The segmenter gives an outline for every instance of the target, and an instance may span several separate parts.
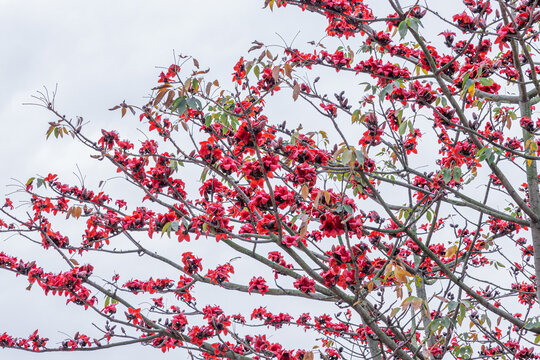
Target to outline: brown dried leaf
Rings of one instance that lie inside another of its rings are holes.
[[[162,100],[164,97],[169,91],[170,90],[165,89],[164,90],[160,90],[153,103],[154,106],[158,105]]]
[[[312,351],[309,351],[305,353],[303,359],[306,360],[312,360],[314,359],[314,355]]]
[[[449,303],[450,301],[447,299],[443,297],[438,295],[434,295],[434,297],[440,300],[445,303]]]
[[[292,79],[292,71],[293,71],[292,67],[289,63],[285,63],[284,67],[285,73],[288,77]]]
[[[207,68],[209,69],[198,71],[194,71],[192,74],[193,77],[197,75],[204,74],[208,73],[210,70],[210,68]]]
[[[317,208],[319,207],[320,199],[322,195],[322,191],[318,191],[318,192],[314,201],[314,207]]]
[[[407,281],[407,277],[401,272],[396,269],[396,271],[394,273],[395,278],[396,282],[402,283],[406,283]]]
[[[304,238],[307,232],[307,222],[305,222],[300,231],[300,238]]]
[[[368,292],[372,292],[374,288],[374,282],[372,281],[370,281],[367,286],[368,286]]]
[[[77,260],[73,259],[69,259],[72,264],[76,266],[80,265],[79,264]]]
[[[302,187],[301,192],[301,194],[304,200],[306,200],[308,198],[309,194],[309,190],[308,186],[304,184]]]
[[[252,44],[254,44],[248,51],[248,53],[254,50],[260,49],[264,44],[257,41],[253,41]]]
[[[209,96],[211,90],[212,84],[210,81],[206,86],[206,95]]]
[[[300,86],[296,81],[293,88],[293,100],[296,101],[300,93]]]
[[[411,304],[415,311],[417,311],[422,308],[423,300],[420,298],[416,298],[411,301]]]
[[[167,108],[169,108],[173,102],[175,93],[173,92],[175,91],[169,91],[167,97],[167,98],[164,103],[164,106]]]
[[[158,90],[166,88],[169,88],[173,86],[170,84],[165,84],[152,88],[152,90]]]
[[[273,68],[272,72],[273,80],[274,78],[275,82],[277,82],[279,81],[280,67],[281,66],[277,66]]]
[[[199,67],[199,63],[197,59],[193,58],[193,62],[196,68],[198,69]]]
[[[335,160],[336,160],[339,155],[343,153],[346,149],[345,147],[342,147],[340,148],[336,151],[335,152],[332,156],[332,159]]]
[[[398,298],[402,299],[403,297],[403,290],[401,286],[400,286],[396,288],[396,294]]]
[[[70,215],[72,215],[73,209],[73,207],[70,207],[67,211],[66,215],[66,219],[69,219]]]

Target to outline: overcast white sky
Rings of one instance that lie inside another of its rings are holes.
[[[195,56],[203,67],[210,67],[214,77],[226,84],[231,78],[232,68],[240,56],[245,55],[254,39],[273,45],[281,43],[278,33],[289,42],[299,31],[298,46],[302,46],[308,40],[317,40],[324,36],[325,22],[323,18],[300,12],[293,8],[274,10],[262,9],[263,0],[146,1],[134,0],[114,1],[0,0],[0,42],[2,46],[0,65],[0,195],[4,195],[11,190],[6,186],[15,182],[9,178],[25,181],[32,176],[52,172],[70,175],[78,164],[84,173],[95,173],[95,163],[72,141],[45,140],[46,123],[52,119],[45,110],[21,104],[31,101],[31,95],[45,86],[52,90],[58,82],[57,108],[70,117],[78,115],[91,122],[87,129],[136,127],[137,120],[130,118],[120,119],[119,114],[106,110],[123,100],[135,104],[143,104],[161,71],[157,66],[169,66],[173,61],[173,51]],[[81,313],[74,306],[66,307],[62,299],[41,296],[38,288],[27,293],[25,282],[7,273],[0,273],[0,334],[6,331],[16,336],[26,336],[36,328],[44,329],[43,335],[58,335],[57,331],[75,332],[78,325],[72,318]],[[136,346],[126,349],[108,351],[101,355],[122,359],[183,358],[178,352],[162,355],[159,351]],[[32,247],[26,247],[11,239],[6,242],[0,240],[0,251],[16,248],[18,256],[23,252],[28,259],[32,259]],[[0,357],[17,360],[36,359],[35,354],[0,349]],[[68,359],[74,355],[68,354],[42,354],[39,359]],[[93,359],[100,355],[96,353],[78,353],[77,359]]]
[[[108,112],[109,108],[125,99],[128,103],[143,104],[160,71],[156,66],[169,66],[173,61],[173,51],[198,57],[202,67],[211,67],[214,77],[225,83],[231,80],[232,67],[239,57],[247,52],[253,39],[276,44],[282,42],[276,33],[290,41],[299,30],[303,39],[318,39],[324,35],[324,19],[304,14],[292,8],[272,12],[262,9],[263,0],[147,1],[82,1],[36,0],[24,1],[0,0],[0,42],[2,49],[0,60],[0,145],[0,193],[2,197],[11,190],[7,185],[15,183],[11,178],[24,181],[35,174],[57,173],[70,175],[78,164],[85,173],[94,173],[94,162],[72,141],[44,140],[48,121],[52,120],[45,110],[21,104],[31,101],[31,95],[45,86],[52,90],[58,82],[57,107],[68,116],[80,115],[91,122],[87,129],[120,128],[135,124],[134,118],[120,120],[118,113]],[[59,331],[73,334],[81,324],[88,323],[88,319],[74,306],[66,307],[62,298],[41,295],[38,288],[28,292],[24,280],[3,271],[0,275],[0,334],[6,331],[15,336],[26,336],[38,327],[43,335],[62,337]],[[113,350],[103,353],[77,353],[77,359],[93,359],[97,356],[113,356],[118,359],[177,358],[184,355],[177,352],[162,355],[158,350],[137,346],[126,349]],[[31,259],[35,247],[27,246],[13,238],[0,243],[0,250]],[[0,349],[0,358],[19,360],[36,358],[36,354]],[[40,354],[39,359],[68,359],[75,355],[68,353]],[[80,315],[80,321],[72,321]]]

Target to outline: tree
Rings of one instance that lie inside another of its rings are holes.
[[[36,330],[28,338],[6,333],[0,335],[0,347],[40,352],[94,350],[140,343],[166,351],[184,347],[195,358],[334,359],[342,358],[423,359],[493,357],[540,358],[534,347],[540,340],[538,309],[540,270],[540,198],[537,169],[540,121],[534,119],[534,106],[540,98],[539,68],[534,61],[539,34],[534,25],[540,18],[539,2],[465,0],[463,8],[450,18],[429,7],[388,0],[385,9],[373,10],[361,0],[266,0],[268,8],[295,6],[327,17],[329,37],[338,39],[335,51],[316,41],[305,51],[286,44],[278,52],[257,41],[233,68],[233,87],[221,87],[193,57],[182,57],[161,74],[151,100],[142,107],[123,103],[110,109],[137,116],[149,129],[142,140],[124,140],[115,129],[103,130],[99,140],[85,135],[82,118],[67,118],[54,106],[54,94],[40,93],[37,102],[53,115],[46,138],[69,136],[94,152],[95,160],[109,162],[135,196],[125,199],[90,186],[66,184],[55,174],[30,178],[19,190],[32,204],[21,213],[8,198],[1,209],[0,231],[38,244],[45,251],[57,253],[66,268],[59,272],[47,270],[31,259],[0,252],[0,268],[17,274],[47,294],[66,297],[70,310],[73,304],[95,313],[100,324],[94,334],[77,332],[55,345]],[[283,122],[270,116],[265,107],[285,102],[279,94],[292,93],[290,104],[308,104],[329,128],[306,131],[312,118]],[[106,259],[137,255],[153,266],[144,268],[145,278],[129,274],[99,273]],[[251,293],[249,309],[239,314],[226,312],[218,297],[200,298],[197,290],[211,287],[221,294]],[[339,88],[332,98],[317,86],[330,76],[328,69],[362,84],[363,93],[351,95]],[[260,299],[288,297],[313,310],[300,313],[257,305]],[[288,329],[313,333],[314,342],[293,347],[282,345],[279,335]],[[217,263],[230,253],[253,265],[249,274],[235,272],[235,258]],[[155,244],[161,236],[180,251],[172,254]],[[68,237],[65,230],[79,227],[81,238]],[[206,258],[199,255],[205,247],[212,247]]]

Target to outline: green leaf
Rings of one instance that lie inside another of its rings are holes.
[[[450,182],[452,177],[452,173],[450,169],[446,168],[444,168],[443,171],[443,180],[445,183],[449,183]]]
[[[495,161],[495,153],[492,152],[487,159],[487,161],[490,165],[491,164]]]
[[[202,107],[202,105],[199,100],[193,97],[189,98],[188,98],[185,100],[187,105],[191,108],[196,109],[201,109]]]
[[[429,330],[429,334],[433,334],[434,332],[438,330],[441,325],[441,319],[435,319],[427,326],[427,330]]]
[[[197,91],[199,87],[199,81],[197,79],[193,79],[192,84],[192,88],[195,90],[193,91]]]
[[[189,224],[187,220],[186,220],[183,216],[181,220],[183,225],[186,230],[189,229]]]
[[[167,223],[163,226],[162,231],[161,230],[162,236],[166,231],[167,233],[170,238],[170,227],[172,223],[173,222],[169,222]]]
[[[405,134],[407,127],[407,125],[408,121],[403,121],[400,125],[398,129],[399,136],[400,134],[401,136]]]
[[[483,161],[485,159],[485,155],[484,155],[487,149],[489,148],[486,147],[484,147],[478,151],[476,155],[477,155],[480,161]]]
[[[342,155],[342,164],[347,165],[352,159],[353,154],[351,150],[345,150]]]
[[[465,318],[466,312],[466,306],[464,304],[460,304],[459,309],[459,313],[457,319],[457,320],[460,326],[461,325],[464,318]]]
[[[482,161],[486,159],[488,159],[488,163],[489,162],[489,158],[492,154],[492,149],[488,147],[481,149],[479,153],[481,153],[479,157],[479,160]]]
[[[171,160],[168,165],[169,168],[174,172],[176,172],[178,169],[178,162],[175,160]]]
[[[352,123],[354,123],[358,121],[359,121],[360,113],[360,109],[359,111],[358,109],[354,111],[352,115]]]
[[[356,150],[355,152],[356,156],[356,160],[357,160],[360,166],[362,166],[364,164],[364,160],[365,161],[363,152],[359,150]]]
[[[205,168],[201,174],[201,180],[204,182],[206,179],[207,174],[208,174],[209,169],[210,168],[206,167]]]
[[[460,181],[462,172],[461,173],[461,168],[457,166],[456,165],[453,169],[453,177],[456,182],[458,182]]]
[[[493,80],[488,78],[481,78],[477,81],[482,85],[485,86],[489,86],[493,85]]]
[[[468,88],[467,83],[469,79],[470,75],[471,74],[467,72],[464,76],[462,82],[463,86],[462,87],[465,91]]]
[[[177,110],[179,112],[178,113],[182,114],[186,111],[187,107],[187,102],[185,97],[179,97],[181,98],[177,98],[171,105],[171,111],[173,111]]]
[[[419,23],[419,19],[412,17],[408,18],[407,21],[408,24],[411,28],[413,30],[416,32],[418,32]]]
[[[408,30],[407,22],[405,21],[403,21],[399,24],[398,29],[399,33],[402,40],[406,35]]]
[[[524,327],[526,329],[531,329],[540,326],[540,317],[535,317],[527,322]]]
[[[412,121],[407,121],[410,133],[414,133],[414,129]]]
[[[353,212],[353,208],[349,205],[348,204],[344,204],[343,207],[343,208],[347,213],[352,214]]]
[[[394,87],[395,86],[391,83],[387,85],[386,85],[380,93],[379,98],[382,101],[385,97]]]

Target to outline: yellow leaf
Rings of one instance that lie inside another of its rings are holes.
[[[331,198],[331,196],[329,192],[325,190],[324,192],[325,202],[327,205],[330,204]]]
[[[458,247],[455,245],[453,245],[446,250],[445,257],[451,257],[456,254]]]
[[[385,268],[384,275],[387,276],[392,272],[393,266],[392,262],[390,262],[390,264],[389,262]]]
[[[475,86],[474,84],[472,85],[468,88],[468,92],[471,97],[473,97],[475,93]]]
[[[418,311],[422,306],[423,302],[423,300],[419,298],[416,298],[412,300],[411,303],[414,309],[414,310]]]
[[[412,277],[412,275],[402,267],[400,266],[396,266],[394,270],[394,274],[398,282],[405,283],[407,282],[407,277]]]

